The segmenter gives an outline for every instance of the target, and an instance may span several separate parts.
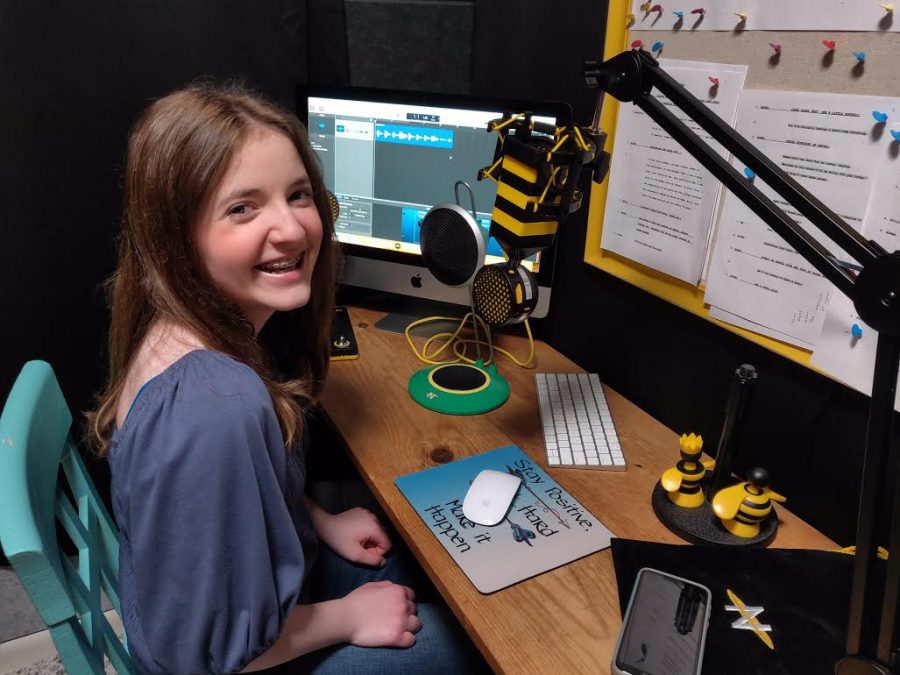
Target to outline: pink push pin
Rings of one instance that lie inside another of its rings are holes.
[[[782,45],[780,44],[773,43],[769,43],[771,48],[773,49],[776,54],[780,54],[782,51]]]
[[[643,41],[639,39],[635,39],[631,44],[631,49],[636,50],[641,49],[643,45]]]
[[[712,85],[717,87],[720,83],[720,81],[718,77],[709,76],[708,78]]]
[[[836,48],[836,42],[833,40],[822,40],[822,44],[827,50],[832,51]]]
[[[702,7],[698,8],[692,9],[690,13],[702,16],[706,14],[706,9]]]
[[[656,12],[660,14],[661,14],[663,10],[663,6],[660,4],[655,4],[650,8],[650,12]]]

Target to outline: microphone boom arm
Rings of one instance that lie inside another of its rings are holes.
[[[599,88],[598,111],[603,91],[624,102],[633,102],[640,108],[827,279],[852,300],[860,317],[878,333],[874,378],[867,427],[847,635],[846,656],[835,665],[836,675],[897,674],[897,608],[900,596],[900,483],[887,476],[893,449],[891,433],[900,356],[900,252],[888,253],[876,242],[867,240],[661,69],[657,61],[644,50],[630,50],[600,64],[593,60],[585,62],[585,76],[588,86]],[[828,250],[663,105],[650,94],[654,87],[773,189],[858,264],[836,260]],[[888,530],[890,557],[883,589],[871,571],[877,559],[877,535]],[[886,491],[894,489],[892,500]]]

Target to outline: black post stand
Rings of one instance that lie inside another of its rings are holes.
[[[857,532],[847,640],[847,654],[836,666],[835,675],[887,675],[898,672],[896,660],[896,617],[898,596],[898,559],[900,555],[899,498],[895,491],[893,513],[882,511],[878,499],[879,493],[874,489],[864,489],[860,496]],[[866,453],[863,470],[863,487],[876,487],[883,482],[890,484],[882,478],[888,475],[892,420],[900,356],[900,340],[879,333],[877,346],[872,398],[867,430]],[[877,559],[877,536],[886,530],[892,516],[893,524],[888,550],[896,554],[891,556],[883,593],[879,593],[872,568]],[[875,654],[875,660],[865,656]]]
[[[720,490],[736,483],[733,474],[738,458],[735,451],[736,439],[740,431],[744,410],[758,376],[753,365],[744,364],[735,370],[725,410],[725,418],[715,458],[715,468],[702,479],[701,488],[706,496],[704,503],[694,508],[685,508],[672,502],[661,480],[657,482],[651,495],[651,504],[658,519],[670,530],[690,543],[726,546],[765,546],[773,539],[777,531],[778,520],[774,509],[759,525],[759,533],[752,537],[741,537],[733,534],[724,527],[712,507],[713,498]]]
[[[868,241],[706,107],[659,67],[658,62],[642,49],[623,53],[600,65],[592,61],[586,62],[585,74],[588,85],[598,87],[621,101],[633,101],[745,204],[853,302],[861,318],[879,334],[867,432],[848,625],[847,655],[834,666],[836,675],[888,675],[900,673],[897,655],[897,609],[900,593],[900,476],[887,474],[890,466],[897,467],[891,435],[894,402],[900,359],[900,251],[890,254],[874,241]],[[649,93],[655,87],[685,113],[854,260],[856,265],[841,262]],[[877,557],[878,539],[888,533],[889,558],[884,585],[872,569]]]
[[[707,500],[711,500],[719,491],[733,481],[732,477],[733,471],[738,459],[736,452],[736,437],[739,433],[744,410],[752,390],[757,380],[757,373],[754,367],[748,364],[743,364],[735,371],[726,408],[726,413],[722,431],[715,456],[715,465],[712,476],[706,489]]]

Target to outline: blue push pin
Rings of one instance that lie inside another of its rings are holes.
[[[680,10],[676,10],[672,13],[680,20],[683,20],[684,16],[684,11]]]
[[[854,341],[855,341],[861,338],[863,334],[863,330],[857,323],[853,323],[851,327],[851,335]]]
[[[873,117],[877,123],[882,124],[886,123],[888,117],[888,113],[881,112],[876,110],[872,112]]]
[[[900,142],[900,130],[897,130],[891,129],[890,132],[891,135],[894,140]]]
[[[651,51],[655,53],[655,52],[659,52],[663,49],[664,43],[660,41],[656,41],[652,46]]]
[[[853,55],[859,62],[864,63],[866,59],[866,52],[862,51],[852,51]]]
[[[750,168],[749,167],[745,167],[744,169],[744,173],[747,179],[752,181],[756,176],[755,172]]]

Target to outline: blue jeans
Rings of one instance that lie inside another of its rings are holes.
[[[313,603],[343,597],[366,582],[388,580],[411,587],[415,591],[417,608],[422,628],[416,635],[417,641],[411,648],[369,648],[343,644],[314,652],[271,671],[283,674],[308,673],[312,675],[395,675],[399,674],[458,675],[490,673],[490,669],[425,575],[402,545],[388,556],[388,563],[384,568],[376,569],[350,563],[322,545],[318,559],[307,582]]]

